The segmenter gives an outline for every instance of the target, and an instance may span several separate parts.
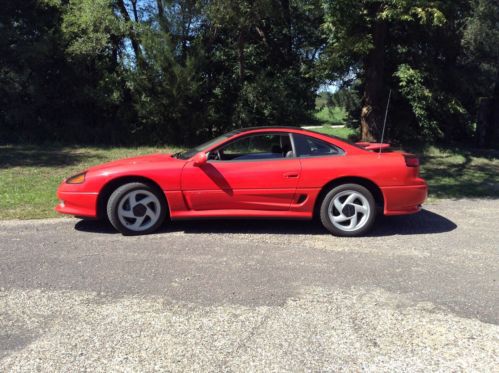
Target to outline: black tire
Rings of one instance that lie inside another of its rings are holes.
[[[331,189],[324,197],[321,203],[320,210],[320,220],[324,227],[335,236],[353,237],[363,235],[371,229],[376,219],[377,210],[374,198],[371,192],[360,184],[342,184]],[[346,230],[349,227],[341,228],[342,223],[334,224],[331,220],[330,213],[330,206],[334,208],[332,215],[341,214],[342,217],[348,217],[352,218],[355,213],[359,225],[358,229]],[[344,207],[343,211],[338,211],[334,205],[333,201],[338,196],[340,202],[344,193],[348,199],[349,192],[356,193],[364,198],[357,198],[351,203]],[[365,218],[363,212],[357,212],[357,208],[368,211]],[[354,201],[361,201],[360,207],[354,205],[360,205]],[[344,210],[348,209],[348,213]]]
[[[139,235],[152,233],[158,229],[164,222],[167,215],[167,207],[166,200],[162,192],[152,185],[140,182],[130,182],[119,187],[112,193],[107,202],[107,215],[110,222],[116,230],[120,232],[124,235]],[[138,201],[136,206],[141,205],[140,212],[136,213],[130,206],[130,213],[139,216],[130,218],[121,216],[121,218],[118,210],[121,204],[126,204],[125,198],[129,198],[134,194],[139,196],[144,195],[151,199],[154,195],[157,200],[152,201],[148,204],[140,204],[141,200]],[[144,222],[144,229],[139,228],[133,229],[133,223],[136,223],[141,217]],[[154,220],[149,216],[149,212],[154,213]],[[139,215],[142,211],[142,216]]]

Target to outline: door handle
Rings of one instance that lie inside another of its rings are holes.
[[[284,173],[283,176],[285,178],[297,178],[299,177],[299,173],[295,172],[291,172],[287,173]]]

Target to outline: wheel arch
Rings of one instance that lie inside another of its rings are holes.
[[[121,176],[108,181],[101,189],[98,195],[97,204],[97,217],[100,219],[107,217],[106,210],[107,201],[115,189],[125,184],[135,182],[139,182],[150,185],[159,191],[164,198],[167,208],[169,214],[169,206],[168,199],[166,195],[158,183],[149,178],[142,176]]]
[[[383,211],[384,205],[384,197],[382,192],[379,186],[371,180],[363,177],[353,176],[347,176],[334,179],[325,184],[322,188],[316,199],[314,207],[314,216],[318,216],[320,208],[321,203],[325,196],[329,191],[335,187],[340,185],[349,183],[361,185],[370,191],[375,201],[377,208]]]

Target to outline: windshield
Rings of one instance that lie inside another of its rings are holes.
[[[215,144],[236,134],[237,133],[233,131],[228,133],[227,133],[217,137],[204,143],[200,145],[190,149],[184,152],[176,153],[174,156],[179,159],[186,160],[192,157],[196,154],[210,147]]]

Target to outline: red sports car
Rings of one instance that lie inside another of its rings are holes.
[[[174,154],[156,154],[120,160],[92,167],[81,173],[67,179],[60,185],[57,194],[60,201],[56,208],[57,212],[88,218],[107,218],[116,229],[126,235],[150,233],[159,228],[166,219],[231,218],[278,218],[311,219],[318,215],[324,227],[337,236],[356,236],[366,233],[372,226],[379,210],[386,215],[400,215],[418,212],[427,195],[427,184],[419,175],[419,161],[414,155],[385,150],[386,144],[359,143],[353,144],[334,137],[294,127],[259,127],[232,131],[185,152]]]

